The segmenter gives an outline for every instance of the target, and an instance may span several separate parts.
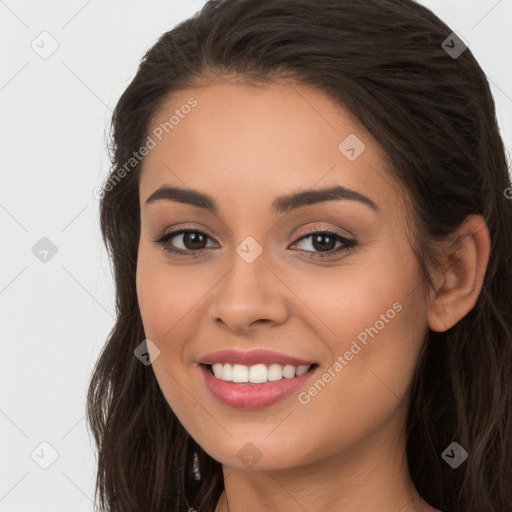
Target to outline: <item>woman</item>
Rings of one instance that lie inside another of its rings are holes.
[[[501,512],[512,509],[512,311],[512,208],[508,170],[492,97],[484,74],[464,42],[427,9],[409,0],[221,0],[208,2],[198,14],[162,36],[143,58],[137,74],[118,102],[113,118],[113,168],[101,195],[101,228],[114,265],[117,298],[117,321],[94,370],[88,396],[88,421],[98,447],[97,493],[101,508],[114,511],[390,511]]]

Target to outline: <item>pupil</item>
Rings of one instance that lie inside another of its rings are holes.
[[[184,236],[184,243],[187,248],[191,250],[194,250],[204,248],[200,245],[204,244],[204,240],[200,240],[200,239],[204,239],[204,235],[197,233],[185,233]],[[191,240],[191,244],[186,242],[190,240]],[[195,246],[194,243],[199,244]]]
[[[315,235],[313,238],[313,245],[315,249],[319,249],[332,250],[334,247],[335,243],[335,239],[332,237],[328,235]],[[321,243],[320,241],[321,239],[325,239],[329,241],[326,243]]]

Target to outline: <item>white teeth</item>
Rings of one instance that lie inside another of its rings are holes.
[[[215,377],[221,379],[223,375],[223,365],[219,363],[215,363],[212,367]]]
[[[267,367],[263,364],[256,364],[258,365],[251,366],[249,370],[249,376],[248,380],[252,383],[261,383],[267,381]]]
[[[281,365],[277,364],[271,364],[268,369],[267,376],[267,380],[270,381],[274,381],[281,380],[283,376],[283,368]]]
[[[233,380],[232,379],[232,370],[233,368],[231,364],[227,363],[228,364],[221,365],[219,366],[223,367],[222,378],[222,380],[229,381]]]
[[[306,373],[310,369],[311,365],[296,366],[288,365],[272,364],[267,367],[265,364],[258,364],[251,366],[236,364],[232,365],[228,363],[223,364],[219,363],[214,363],[212,369],[215,377],[225,381],[232,381],[238,383],[263,383],[269,381],[276,381],[284,379],[290,379],[296,376],[300,376]]]
[[[286,379],[293,378],[295,375],[295,367],[291,365],[286,365],[283,370],[283,377],[288,378]]]
[[[249,376],[249,367],[242,365],[238,364],[234,364],[233,367],[232,374],[232,378],[233,382],[245,383],[248,382]]]
[[[304,374],[309,370],[310,366],[311,365],[306,365],[302,366],[298,366],[296,369],[295,375],[298,376],[300,376]]]

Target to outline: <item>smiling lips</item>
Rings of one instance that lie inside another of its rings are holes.
[[[198,361],[205,380],[206,385],[210,391],[219,401],[228,406],[240,408],[256,408],[270,405],[284,398],[300,388],[316,369],[318,364],[282,354],[265,350],[254,350],[247,352],[228,349],[208,354]]]

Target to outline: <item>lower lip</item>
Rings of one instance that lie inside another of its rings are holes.
[[[318,366],[298,377],[276,381],[257,384],[234,383],[230,381],[226,381],[219,379],[210,373],[209,366],[200,363],[200,369],[204,376],[206,385],[211,393],[222,403],[225,405],[237,408],[259,408],[269,406],[287,397],[300,389],[305,383],[316,371]]]

